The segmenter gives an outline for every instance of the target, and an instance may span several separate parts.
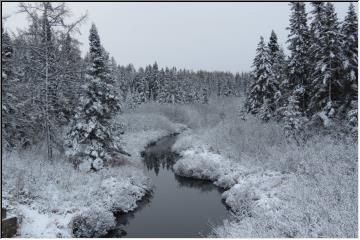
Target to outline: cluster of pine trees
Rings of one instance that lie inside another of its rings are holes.
[[[141,67],[137,70],[131,64],[126,67],[120,66],[116,64],[115,60],[112,60],[112,71],[117,83],[117,88],[121,90],[120,95],[124,97],[123,101],[138,104],[151,101],[162,103],[184,104],[191,103],[207,103],[210,96],[240,96],[245,88],[246,83],[250,76],[246,73],[238,74],[234,75],[229,72],[217,72],[199,71],[195,72],[184,69],[168,68],[159,68],[156,62],[152,65],[145,66],[145,69]]]
[[[2,124],[3,146],[10,147],[27,147],[45,139],[51,145],[60,149],[62,145],[58,138],[61,127],[68,123],[70,119],[74,114],[74,110],[78,100],[78,93],[83,83],[85,65],[81,58],[78,42],[71,35],[78,30],[78,26],[87,16],[82,16],[76,22],[67,24],[65,20],[70,12],[64,3],[54,5],[48,2],[37,4],[19,3],[19,11],[26,14],[30,22],[29,27],[25,30],[20,31],[17,35],[12,37],[2,28]],[[48,148],[48,155],[52,156],[52,148]]]
[[[246,87],[249,74],[245,73],[234,75],[228,72],[189,71],[184,69],[168,68],[159,68],[157,63],[136,70],[131,64],[125,67],[118,65],[102,45],[95,25],[91,26],[89,40],[89,52],[82,58],[79,43],[75,37],[79,25],[86,19],[85,15],[71,23],[67,23],[70,12],[65,3],[42,2],[34,4],[28,3],[20,3],[19,12],[25,13],[29,20],[29,28],[11,35],[2,27],[2,120],[3,146],[10,149],[28,147],[46,141],[48,159],[52,159],[54,149],[61,152],[66,152],[70,159],[83,159],[88,168],[98,169],[114,154],[123,152],[116,144],[116,137],[111,134],[110,119],[119,112],[124,105],[135,107],[140,104],[151,101],[162,103],[184,104],[193,103],[207,103],[210,96],[239,96]]]
[[[351,2],[344,22],[339,22],[333,4],[329,2],[311,2],[312,9],[309,15],[306,11],[306,4],[302,2],[290,3],[291,11],[288,41],[289,57],[285,55],[278,43],[276,35],[273,31],[267,45],[261,36],[256,52],[256,56],[253,63],[252,81],[249,85],[246,107],[247,111],[266,121],[270,119],[283,120],[285,124],[285,130],[289,133],[296,133],[303,128],[304,124],[310,120],[321,119],[325,126],[329,125],[333,119],[346,120],[349,126],[357,127],[357,107],[358,61],[357,57],[358,51],[357,15],[353,4]]]

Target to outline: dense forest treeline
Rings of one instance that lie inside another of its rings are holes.
[[[10,149],[27,147],[46,140],[48,158],[52,159],[52,150],[65,151],[74,158],[89,156],[91,163],[96,160],[102,165],[103,161],[121,148],[113,145],[115,141],[111,135],[110,119],[123,109],[135,108],[140,104],[151,101],[162,103],[183,104],[194,103],[207,104],[210,96],[239,96],[245,94],[246,102],[241,112],[254,114],[264,121],[275,120],[284,122],[284,128],[287,135],[297,136],[301,135],[305,126],[319,118],[327,128],[336,120],[344,120],[355,134],[357,125],[357,15],[352,2],[343,23],[339,21],[332,3],[318,2],[311,3],[312,9],[308,15],[305,10],[306,3],[290,3],[291,11],[288,41],[289,56],[286,56],[273,30],[268,44],[261,36],[257,49],[251,73],[234,74],[227,72],[194,71],[172,68],[160,68],[156,62],[143,68],[135,69],[133,65],[120,66],[101,43],[100,38],[94,23],[90,30],[89,43],[89,52],[82,58],[78,41],[75,36],[79,25],[87,18],[86,14],[72,23],[66,23],[70,12],[65,3],[56,3],[44,2],[35,4],[19,3],[19,12],[25,13],[29,20],[29,27],[11,35],[2,27],[2,116],[3,147]]]
[[[29,27],[11,35],[2,24],[2,79],[3,147],[10,149],[27,147],[46,140],[48,148],[48,159],[52,158],[52,149],[63,151],[75,142],[90,146],[94,150],[102,148],[108,148],[111,137],[109,131],[109,119],[123,108],[133,108],[142,103],[150,101],[178,104],[195,103],[206,104],[210,96],[239,96],[245,88],[250,76],[248,73],[234,74],[227,72],[190,71],[185,69],[167,68],[160,68],[156,62],[143,68],[135,69],[132,64],[125,66],[119,66],[102,45],[96,27],[92,25],[89,38],[90,46],[89,52],[82,58],[79,46],[79,41],[75,38],[79,26],[86,18],[85,14],[71,24],[66,24],[70,12],[65,3],[55,3],[45,2],[35,4],[19,3],[19,12],[27,14],[29,21]],[[70,140],[64,142],[64,133],[69,126],[74,127],[66,135],[71,135]],[[74,125],[82,123],[82,129]],[[99,142],[95,147],[94,138]]]
[[[276,33],[272,32],[267,45],[261,36],[256,52],[256,56],[253,63],[253,77],[249,85],[248,96],[244,112],[249,112],[254,114],[264,121],[272,119],[284,120],[286,134],[297,135],[303,133],[304,127],[312,124],[318,120],[327,128],[331,128],[336,121],[343,121],[356,135],[357,129],[357,120],[358,64],[358,21],[354,6],[351,2],[344,21],[340,22],[335,11],[333,3],[327,2],[311,2],[311,13],[306,13],[306,4],[302,2],[290,3],[291,11],[288,40],[289,57],[285,55],[278,43]]]

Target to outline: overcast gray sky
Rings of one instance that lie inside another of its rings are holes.
[[[82,35],[77,37],[83,44],[82,49],[84,53],[88,48],[88,34],[91,23],[95,23],[98,29],[104,47],[116,60],[119,64],[124,65],[131,63],[136,67],[144,66],[157,61],[161,68],[165,66],[198,70],[218,70],[236,72],[250,70],[256,46],[262,34],[267,40],[273,28],[278,35],[280,43],[284,46],[288,32],[286,28],[289,22],[290,9],[288,3],[241,2],[233,3],[146,3],[82,2],[72,2],[67,3],[75,16],[79,16],[83,13],[88,12],[88,21],[81,26]],[[3,15],[10,15],[4,26],[13,31],[27,25],[24,15],[14,14],[19,3],[9,2],[3,3]],[[349,3],[334,3],[340,19],[344,19]]]

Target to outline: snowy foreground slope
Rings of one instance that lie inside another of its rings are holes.
[[[173,124],[164,117],[153,115],[142,116],[138,114],[125,114],[115,120],[124,124],[125,132],[122,139],[126,151],[130,153],[132,157],[127,157],[113,166],[97,172],[82,172],[74,169],[72,165],[64,160],[60,156],[51,163],[47,162],[42,155],[35,150],[18,153],[4,153],[2,165],[3,172],[2,193],[3,207],[7,207],[11,214],[17,216],[20,222],[18,233],[19,237],[98,237],[104,235],[115,226],[115,218],[113,213],[120,211],[126,212],[134,210],[137,206],[136,202],[146,195],[151,189],[151,180],[144,175],[140,163],[140,153],[149,143],[174,132],[181,131],[184,127],[180,124]]]
[[[174,166],[175,173],[182,176],[211,180],[216,185],[227,189],[222,196],[226,204],[230,207],[234,214],[234,218],[224,221],[223,226],[215,227],[211,236],[220,237],[357,237],[357,143],[345,136],[341,138],[331,136],[315,135],[303,147],[284,140],[279,125],[270,123],[261,124],[258,120],[250,118],[246,121],[240,121],[233,116],[236,112],[230,105],[220,110],[226,118],[216,124],[204,125],[200,128],[187,131],[181,134],[172,149],[180,154],[181,158]]]
[[[240,104],[238,99],[212,99],[209,105],[163,105],[147,103],[135,110],[118,116],[113,123],[123,123],[125,134],[121,135],[122,146],[132,155],[123,159],[113,166],[97,172],[85,173],[74,169],[70,164],[59,158],[52,163],[47,162],[35,151],[9,155],[5,153],[3,157],[3,205],[8,206],[13,214],[19,216],[21,221],[19,233],[21,237],[70,237],[75,226],[77,236],[102,236],[115,225],[114,211],[131,211],[137,207],[136,201],[151,191],[151,180],[143,174],[140,153],[148,143],[174,132],[181,132],[172,148],[182,156],[174,166],[175,174],[212,181],[216,185],[226,189],[222,197],[234,214],[232,219],[225,219],[223,224],[214,228],[210,236],[215,237],[357,237],[357,144],[352,138],[341,135],[336,136],[319,133],[314,134],[306,144],[299,146],[284,139],[281,126],[276,123],[263,123],[250,116],[246,122],[239,119],[237,109]]]

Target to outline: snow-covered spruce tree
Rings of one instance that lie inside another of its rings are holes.
[[[350,125],[357,128],[357,123],[358,101],[357,97],[358,87],[358,29],[358,21],[357,16],[354,5],[350,3],[349,9],[342,26],[341,33],[342,31],[342,46],[344,61],[344,85],[345,103],[344,110],[348,113],[346,114]],[[356,128],[353,130],[356,131]]]
[[[137,104],[140,104],[146,102],[146,82],[145,73],[143,68],[140,68],[134,80],[134,91],[137,96],[136,98],[137,100]]]
[[[15,144],[14,134],[16,129],[16,120],[15,118],[17,101],[15,91],[16,93],[16,81],[14,73],[13,60],[13,49],[11,39],[8,33],[2,28],[2,56],[1,60],[2,64],[1,70],[2,84],[2,130],[2,134],[4,141],[4,148],[13,147]]]
[[[201,95],[201,103],[204,104],[208,104],[209,100],[208,93],[208,89],[205,84],[202,84]]]
[[[333,4],[328,2],[325,7],[325,13],[323,21],[323,25],[320,33],[319,34],[320,49],[316,52],[315,56],[316,62],[313,74],[312,95],[310,100],[311,114],[319,113],[319,116],[323,119],[324,123],[327,123],[329,118],[333,117],[342,101],[343,101],[343,89],[342,58],[341,43],[339,25]]]
[[[321,48],[322,47],[324,43],[322,43],[320,37],[324,30],[325,12],[325,2],[319,2],[321,1],[317,2],[311,2],[312,8],[310,18],[312,20],[310,24],[310,50],[309,50],[312,57],[310,60],[311,60],[312,68],[317,63],[319,56]]]
[[[145,80],[144,78],[146,85],[145,83],[146,88],[145,90],[146,96],[146,100],[149,101],[152,99],[152,84],[151,86],[152,80],[151,81],[152,73],[152,67],[151,65],[147,65],[145,69],[144,76]]]
[[[160,91],[158,95],[158,102],[163,103],[173,103],[173,98],[172,94],[173,90],[172,78],[170,70],[167,67],[164,72],[163,68],[160,72],[161,79],[162,77]]]
[[[162,69],[159,71],[159,75],[160,83],[161,83],[159,88],[159,92],[157,98],[157,102],[161,103],[165,103],[166,101],[166,95],[165,97],[168,88],[167,83],[168,85],[168,81],[166,81],[165,76],[165,71],[166,70]]]
[[[226,79],[224,88],[223,89],[223,95],[226,96],[233,96],[234,94],[234,84],[233,80],[234,80],[232,75],[229,75]]]
[[[301,2],[293,2],[289,4],[292,12],[290,18],[290,26],[286,29],[290,30],[287,41],[289,44],[288,48],[290,51],[290,55],[287,61],[286,75],[286,79],[282,81],[280,85],[282,102],[276,113],[284,122],[284,130],[287,136],[291,135],[295,136],[299,135],[300,131],[307,120],[305,116],[305,112],[308,100],[309,92],[309,82],[310,68],[309,51],[310,35],[307,23],[307,15],[305,11],[305,3]]]
[[[200,101],[200,85],[198,82],[197,84],[193,84],[191,89],[192,91],[192,103],[199,103]]]
[[[272,111],[276,112],[284,103],[284,98],[286,95],[285,89],[281,89],[282,83],[286,80],[285,69],[286,69],[285,56],[283,51],[280,47],[278,43],[278,39],[276,33],[272,30],[268,45],[269,57],[271,68],[273,83],[275,92],[272,92],[273,96],[270,103],[273,107]]]
[[[309,53],[309,31],[307,23],[307,15],[305,11],[305,2],[291,2],[290,4],[292,12],[290,18],[290,26],[286,29],[290,30],[287,41],[289,45],[290,54],[288,62],[288,83],[289,91],[297,91],[302,88],[301,92],[302,95],[298,102],[300,105],[300,109],[304,112],[306,108],[308,100],[309,93],[308,92],[310,68]]]
[[[181,82],[179,80],[176,68],[175,67],[170,70],[170,81],[169,102],[173,104],[177,103],[181,103],[181,101],[183,94]]]
[[[283,114],[284,130],[286,137],[295,139],[299,144],[302,137],[301,137],[303,130],[303,128],[307,119],[302,112],[299,106],[299,98],[301,98],[303,89],[299,88],[294,90],[292,94],[288,97],[287,102],[287,104],[283,107],[282,107],[281,111]]]
[[[101,169],[104,163],[111,158],[113,153],[119,152],[118,146],[116,145],[117,139],[111,135],[110,126],[110,118],[120,110],[120,106],[114,91],[113,80],[109,75],[109,66],[107,54],[102,47],[98,33],[94,23],[90,30],[90,37],[89,35],[90,47],[89,53],[90,59],[90,64],[84,87],[85,92],[81,98],[81,102],[67,135],[67,155],[73,159],[80,163],[79,167],[85,170],[97,170]]]
[[[67,125],[75,114],[75,109],[77,105],[79,96],[77,95],[81,90],[82,83],[84,83],[85,65],[83,61],[77,40],[71,37],[70,34],[67,34],[61,38],[62,44],[61,48],[60,55],[59,67],[63,73],[59,78],[59,81],[57,94],[57,98],[60,106],[58,114],[62,115],[62,118],[66,121]]]
[[[273,98],[276,91],[277,91],[276,86],[274,83],[273,74],[271,68],[271,66],[268,49],[264,41],[263,37],[260,37],[260,41],[256,50],[256,56],[253,63],[253,76],[252,81],[250,87],[247,103],[248,112],[255,114],[259,114],[259,117],[263,120],[268,120],[271,118],[273,110]]]
[[[159,73],[158,66],[157,62],[155,62],[152,67],[151,70],[149,85],[150,97],[151,100],[156,101],[158,96],[160,85]]]
[[[326,7],[324,2],[311,2],[312,8],[311,15],[310,17],[312,20],[310,24],[310,45],[309,50],[312,57],[310,60],[311,62],[311,72],[310,79],[311,77],[310,88],[310,98],[308,106],[306,110],[310,115],[317,111],[318,106],[318,99],[317,95],[322,85],[322,80],[319,75],[321,74],[321,69],[318,69],[318,64],[322,61],[325,42],[323,37],[324,33],[325,21],[325,9]]]

